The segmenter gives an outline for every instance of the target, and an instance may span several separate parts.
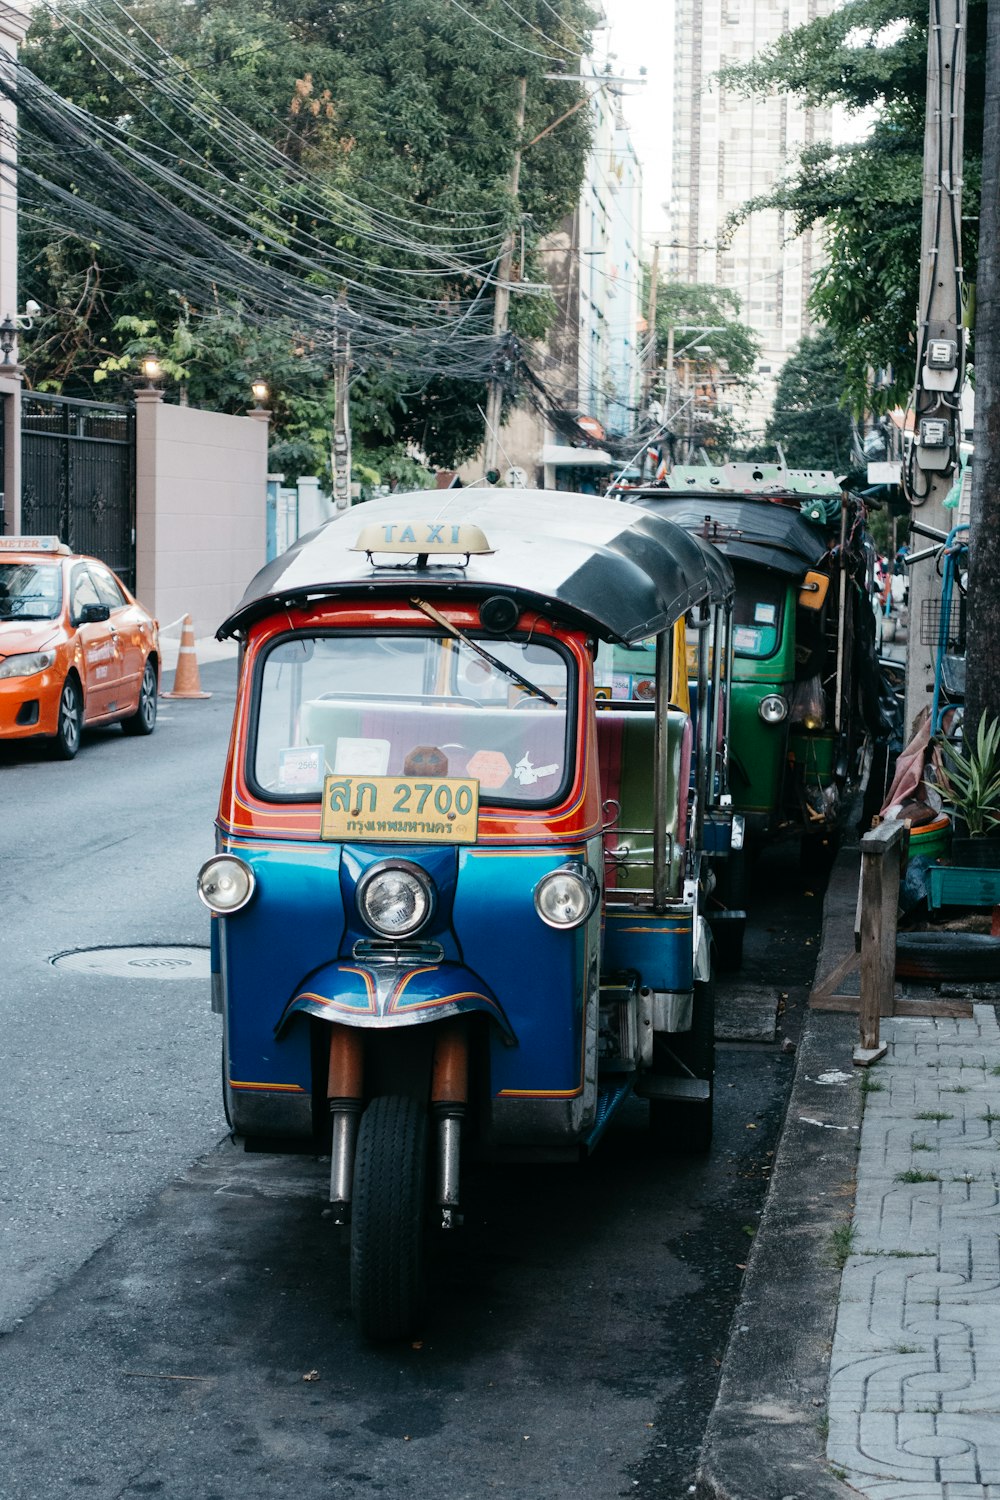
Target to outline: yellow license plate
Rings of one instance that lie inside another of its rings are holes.
[[[367,777],[348,775],[330,775],[325,778],[322,807],[321,838],[326,839],[468,844],[477,842],[477,830],[479,782],[475,779],[459,778]]]

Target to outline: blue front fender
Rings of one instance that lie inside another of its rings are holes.
[[[452,961],[408,969],[394,965],[344,961],[327,964],[315,972],[285,1008],[274,1030],[279,1038],[295,1016],[304,1012],[332,1022],[366,1028],[398,1027],[446,1019],[451,1016],[472,1013],[485,1013],[496,1023],[507,1045],[517,1045],[517,1038],[498,1000],[484,982],[469,969]]]

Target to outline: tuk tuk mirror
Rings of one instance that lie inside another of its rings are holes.
[[[829,575],[812,570],[808,570],[806,574],[798,595],[798,603],[800,607],[812,610],[818,610],[822,608],[826,600],[830,582]]]

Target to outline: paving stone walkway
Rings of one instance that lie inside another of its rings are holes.
[[[852,1252],[844,1269],[831,1365],[828,1460],[855,1489],[875,1500],[1000,1500],[1000,1031],[993,1006],[975,1005],[973,1019],[895,1018],[882,1022],[881,1036],[890,1045],[886,1058],[869,1072],[859,1157]]]

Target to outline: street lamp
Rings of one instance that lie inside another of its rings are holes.
[[[17,332],[23,330],[30,330],[33,326],[33,319],[41,313],[42,309],[36,301],[30,298],[26,304],[24,312],[13,315],[7,314],[0,323],[0,352],[2,352],[2,365],[8,367],[16,367],[18,362],[16,356]]]
[[[156,382],[162,377],[162,367],[158,356],[151,352],[144,355],[140,360],[140,370],[146,382],[145,389],[150,390],[158,389]]]

